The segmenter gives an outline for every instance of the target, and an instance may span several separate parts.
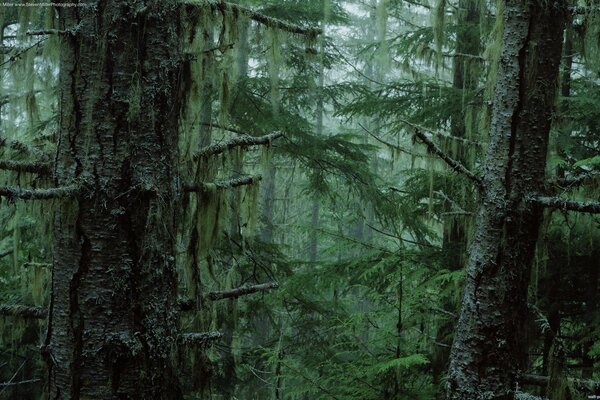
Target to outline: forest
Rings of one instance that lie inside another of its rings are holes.
[[[306,400],[600,400],[600,0],[78,0],[49,2],[22,0],[0,6],[0,399],[107,400],[125,399]]]

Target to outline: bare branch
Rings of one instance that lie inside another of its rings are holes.
[[[38,319],[45,319],[47,316],[47,309],[39,307],[34,307],[19,305],[0,304],[0,315],[7,316],[12,316],[25,318]]]
[[[51,268],[53,264],[49,263],[45,263],[31,262],[27,262],[22,265],[23,268]]]
[[[184,191],[187,192],[204,193],[208,193],[214,190],[221,190],[238,187],[246,185],[250,185],[262,180],[262,176],[258,175],[256,176],[246,176],[225,181],[219,181],[212,183],[204,183],[196,184],[184,185]]]
[[[70,185],[70,186],[42,189],[26,189],[15,187],[0,187],[0,197],[5,197],[13,199],[34,200],[44,200],[60,198],[66,198],[74,196],[79,190],[79,186],[75,185]]]
[[[0,170],[6,170],[20,172],[33,173],[47,175],[51,174],[51,165],[48,163],[39,163],[23,162],[8,160],[0,160]]]
[[[213,9],[217,9],[222,12],[231,12],[235,15],[245,15],[246,17],[271,28],[277,29],[297,34],[305,35],[310,38],[314,38],[322,33],[322,29],[306,27],[286,22],[275,18],[269,17],[265,15],[246,7],[241,6],[237,4],[228,3],[223,1],[211,0],[184,0],[183,4],[202,7],[209,6]]]
[[[219,154],[237,147],[245,148],[245,147],[257,145],[269,145],[271,141],[283,136],[283,133],[278,132],[258,137],[255,137],[247,135],[242,135],[223,142],[208,146],[204,148],[194,155],[195,160],[201,157],[206,157]]]
[[[207,298],[213,301],[224,299],[228,299],[237,298],[247,295],[259,292],[264,292],[272,289],[276,289],[280,286],[275,282],[270,282],[262,284],[250,286],[245,286],[224,291],[220,291],[212,292],[208,293]]]
[[[211,341],[215,341],[221,338],[223,334],[219,332],[203,332],[199,333],[186,333],[181,335],[181,344],[189,346],[204,346],[211,342]]]
[[[456,172],[461,173],[471,180],[476,183],[479,188],[483,187],[481,179],[459,162],[455,160],[443,151],[423,132],[419,129],[415,129],[415,135],[426,145],[428,149],[431,153],[436,155],[440,158]]]
[[[417,154],[409,150],[386,141],[382,139],[373,133],[365,127],[360,123],[358,123],[358,124],[365,132],[371,136],[376,140],[392,149],[411,155],[416,156],[422,156],[424,155]]]
[[[37,378],[38,379],[32,379],[14,382],[11,381],[7,382],[0,382],[0,388],[4,388],[9,387],[36,383],[41,382],[41,379]]]
[[[520,383],[524,384],[538,386],[546,386],[549,382],[549,377],[531,374],[523,374],[520,379]],[[568,378],[569,383],[570,382],[579,389],[588,390],[594,391],[600,389],[600,381],[587,380],[585,379]]]
[[[273,289],[277,289],[279,286],[275,281],[267,283],[249,286],[244,286],[230,290],[210,292],[206,295],[206,299],[212,301],[227,299],[238,298],[247,295],[259,292],[264,292]],[[184,299],[179,301],[179,307],[180,311],[191,311],[196,309],[196,299]]]
[[[534,203],[543,207],[564,210],[580,212],[591,213],[600,213],[600,201],[579,201],[564,199],[557,197],[549,197],[539,196],[532,199]]]

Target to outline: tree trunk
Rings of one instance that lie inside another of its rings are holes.
[[[59,76],[60,106],[56,177],[58,186],[80,182],[84,189],[74,200],[58,205],[54,225],[54,258],[49,323],[43,352],[48,365],[50,399],[181,399],[174,356],[178,337],[176,301],[175,241],[180,205],[180,188],[177,170],[178,161],[179,73],[181,62],[179,47],[179,6],[175,0],[146,1],[143,8],[138,1],[109,0],[98,2],[97,7],[58,7],[61,29],[76,29],[76,34],[63,36]]]
[[[503,47],[493,109],[488,151],[483,168],[483,183],[481,205],[477,216],[475,234],[467,265],[466,286],[454,344],[452,350],[448,381],[448,398],[466,400],[508,400],[514,397],[516,375],[523,366],[523,350],[519,332],[527,313],[527,290],[535,245],[543,211],[526,200],[527,196],[542,190],[543,186],[550,125],[555,101],[566,11],[566,2],[557,2],[508,0],[504,17]]]

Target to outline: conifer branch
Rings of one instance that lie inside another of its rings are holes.
[[[216,301],[224,299],[232,299],[255,293],[268,291],[272,289],[277,289],[279,286],[275,281],[267,283],[249,286],[244,286],[224,291],[209,292],[204,298],[211,301]],[[196,299],[183,299],[178,302],[180,311],[191,311],[196,309]]]
[[[238,187],[246,185],[251,185],[263,179],[259,174],[255,176],[246,176],[225,181],[219,181],[212,183],[204,183],[196,184],[184,185],[184,192],[207,193],[213,190],[221,190]]]
[[[217,9],[222,12],[231,12],[235,15],[243,15],[252,20],[271,28],[285,31],[292,33],[308,36],[310,38],[314,38],[323,32],[320,28],[305,27],[287,22],[271,17],[265,15],[246,7],[236,4],[215,0],[185,0],[181,2],[187,5],[204,7],[208,6],[213,9]]]
[[[49,163],[23,162],[8,160],[0,160],[0,170],[6,170],[18,172],[35,173],[37,174],[48,175],[51,173],[51,166]]]
[[[532,198],[532,201],[536,204],[543,207],[548,208],[587,213],[600,213],[600,201],[578,201],[560,198],[558,197],[551,197],[540,196]]]
[[[10,316],[26,318],[35,319],[45,319],[47,316],[47,309],[40,307],[35,307],[19,305],[0,304],[0,315],[5,316]]]
[[[35,200],[47,200],[52,199],[73,197],[80,189],[80,187],[76,185],[70,185],[71,186],[41,189],[26,189],[15,187],[0,187],[0,197],[6,197],[10,199]]]
[[[215,332],[188,333],[186,333],[181,335],[181,344],[189,346],[202,346],[206,345],[212,341],[215,341],[221,338],[223,334],[217,331]]]
[[[461,173],[471,180],[476,183],[479,188],[483,187],[482,186],[482,182],[480,178],[468,169],[461,163],[455,160],[439,148],[424,132],[419,129],[415,129],[415,134],[427,147],[430,152],[440,158],[449,166],[456,172]]]
[[[383,144],[392,149],[414,156],[422,156],[411,151],[386,141],[373,133],[365,127],[360,123],[357,124],[363,129],[363,130],[377,141]]]
[[[206,157],[219,154],[237,147],[245,148],[245,147],[257,145],[268,145],[272,141],[284,135],[280,132],[277,132],[258,137],[255,137],[247,135],[242,135],[223,142],[211,145],[204,148],[194,155],[194,159],[197,159],[201,157]]]

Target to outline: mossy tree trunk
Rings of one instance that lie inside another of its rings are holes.
[[[175,0],[149,0],[145,1],[103,0],[90,7],[58,7],[61,29],[75,31],[74,35],[62,35],[59,86],[60,94],[59,141],[56,159],[56,185],[68,185],[79,182],[84,188],[76,199],[58,206],[54,224],[54,261],[49,324],[43,352],[48,365],[50,399],[181,399],[175,357],[178,338],[176,299],[175,244],[180,198],[180,184],[177,171],[178,159],[179,76],[181,61],[179,49],[179,7]]]
[[[507,0],[504,16],[503,47],[495,95],[487,156],[483,166],[481,205],[477,215],[475,232],[467,266],[466,284],[461,313],[452,350],[448,381],[448,398],[454,400],[513,400],[517,374],[524,365],[524,352],[519,331],[527,314],[527,290],[534,251],[542,216],[542,209],[528,201],[528,196],[543,191],[548,138],[556,94],[564,25],[566,17],[566,2]]]

